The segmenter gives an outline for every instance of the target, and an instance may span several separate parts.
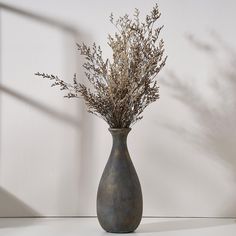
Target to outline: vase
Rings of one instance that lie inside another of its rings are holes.
[[[141,186],[135,169],[130,157],[127,146],[127,136],[131,129],[129,128],[116,129],[110,128],[109,130],[112,136],[113,142],[111,153],[104,170],[99,185],[97,195],[97,216],[100,224],[105,231],[113,233],[129,233],[134,231],[140,223],[142,217],[143,205]]]

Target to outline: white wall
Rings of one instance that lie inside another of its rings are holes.
[[[233,0],[223,1],[202,1],[185,0],[179,1],[159,0],[162,17],[161,23],[166,24],[163,33],[169,57],[167,65],[160,77],[160,100],[145,111],[143,120],[135,125],[129,137],[129,149],[141,181],[144,198],[144,216],[236,216],[236,191],[235,130],[235,87],[235,55],[231,55],[235,46],[236,30],[234,26],[236,5]],[[104,122],[85,113],[81,113],[81,101],[63,100],[60,92],[50,88],[48,82],[35,79],[32,75],[36,70],[55,73],[69,80],[77,69],[75,62],[76,49],[72,39],[61,31],[4,13],[3,18],[2,56],[3,60],[3,85],[29,98],[79,121],[79,125],[76,127],[12,96],[2,93],[1,123],[1,139],[0,182],[2,189],[0,193],[0,207],[8,199],[14,199],[22,203],[12,214],[16,214],[69,215],[95,215],[95,206],[97,186],[111,148],[111,139]],[[132,12],[136,6],[145,14],[153,6],[155,1],[78,1],[70,0],[52,1],[9,0],[4,2],[71,23],[103,47],[105,56],[109,56],[110,52],[106,44],[107,33],[114,31],[108,20],[110,12],[119,15]],[[193,34],[205,44],[190,43],[186,38],[186,34]],[[224,44],[211,31],[218,33],[225,40]],[[5,206],[0,215],[8,214]],[[209,42],[213,49],[204,43]],[[29,211],[24,211],[26,204]]]

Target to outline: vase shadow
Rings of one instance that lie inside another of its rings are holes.
[[[176,231],[180,230],[197,229],[212,227],[216,227],[226,225],[236,224],[236,220],[234,219],[217,219],[209,218],[193,219],[189,219],[185,218],[187,219],[178,219],[166,221],[161,221],[158,218],[156,222],[149,223],[145,223],[141,224],[137,231],[137,233],[150,233],[159,232]]]

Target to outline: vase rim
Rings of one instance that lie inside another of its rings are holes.
[[[131,128],[108,128],[109,131],[120,131],[125,130],[123,131],[127,130],[128,131],[129,130],[130,132]]]
[[[109,128],[108,130],[113,133],[124,133],[122,132],[126,133],[129,133],[131,129],[132,128]]]

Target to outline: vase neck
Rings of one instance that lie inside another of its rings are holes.
[[[126,147],[128,133],[130,132],[131,128],[114,129],[110,128],[109,129],[109,130],[113,138],[113,147],[116,146],[116,147],[121,146]]]

